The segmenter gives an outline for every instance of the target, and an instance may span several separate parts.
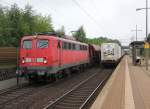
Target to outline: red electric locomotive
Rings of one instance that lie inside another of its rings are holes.
[[[89,51],[88,44],[83,43],[76,41],[71,40],[57,37],[57,35],[46,35],[38,34],[40,35],[30,36],[24,36],[21,41],[20,54],[20,61],[19,63],[20,69],[18,73],[20,75],[25,76],[32,80],[32,79],[36,79],[40,77],[48,78],[55,77],[53,76],[57,77],[58,73],[60,76],[60,72],[64,72],[67,68],[68,69],[75,67],[80,67],[88,64],[89,62]]]

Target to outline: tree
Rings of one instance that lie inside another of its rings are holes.
[[[0,4],[0,38],[1,38],[0,42],[0,46],[19,46],[19,42],[22,36],[27,35],[31,35],[36,32],[45,32],[54,31],[52,24],[51,17],[49,16],[43,16],[40,14],[35,14],[35,13],[30,5],[26,5],[24,9],[20,9],[17,5],[18,4],[15,4],[10,7],[12,8],[8,8],[2,7]]]
[[[118,43],[120,45],[122,44],[117,40],[115,40],[109,39],[105,37],[98,37],[100,38],[95,38],[91,39],[87,38],[86,41],[86,43],[92,44],[101,45],[103,43],[109,43],[107,42],[112,43],[110,42]]]
[[[34,13],[33,15],[34,11],[33,12],[32,8],[30,5],[26,5],[22,13],[22,19],[23,23],[22,24],[22,28],[24,32],[24,34],[32,34],[33,33],[35,29],[34,30],[36,22],[35,23]]]
[[[63,37],[64,39],[65,35],[65,30],[64,26],[61,26],[61,28],[55,31],[58,36],[59,37]]]
[[[47,32],[54,31],[53,28],[51,18],[50,16],[44,16],[44,17],[40,15],[36,15],[38,16],[35,16],[35,20],[36,24],[35,23],[35,28],[34,32]]]
[[[77,38],[75,39],[82,42],[84,42],[86,41],[86,34],[82,25],[80,28],[79,26],[79,29],[73,33],[73,37]]]
[[[21,14],[22,14],[20,9],[18,8],[17,4],[13,4],[15,5],[12,5],[10,10],[8,12],[8,22],[9,22],[7,30],[8,30],[9,35],[7,36],[8,44],[12,45],[17,46],[21,37],[22,34],[23,36],[23,32],[21,28],[22,24],[21,18]]]
[[[4,41],[4,33],[3,32],[5,28],[3,28],[7,25],[4,23],[6,19],[5,16],[4,11],[2,6],[0,4],[0,40],[1,38],[0,43],[0,47],[2,44],[3,46],[5,42]]]

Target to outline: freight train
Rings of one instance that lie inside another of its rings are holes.
[[[25,36],[21,39],[20,52],[20,59],[19,65],[20,69],[17,72],[18,76],[22,76],[27,78],[30,80],[35,80],[40,78],[45,79],[59,78],[61,76],[65,74],[68,74],[68,71],[74,69],[83,69],[91,63],[93,63],[96,61],[100,61],[100,49],[94,45],[91,45],[77,41],[58,37],[56,34],[36,34],[38,35],[29,36]]]
[[[121,49],[117,45],[112,43],[106,44],[102,44],[102,46],[95,45],[83,43],[78,41],[58,37],[57,34],[37,34],[35,35],[24,36],[21,40],[19,60],[19,68],[21,68],[17,71],[17,75],[20,76],[25,77],[29,80],[34,80],[45,79],[43,80],[55,79],[59,78],[63,75],[69,75],[70,70],[74,69],[78,69],[80,70],[85,68],[86,66],[100,64],[100,63],[105,64],[109,62],[117,62],[121,55],[120,56],[120,51],[116,51]]]

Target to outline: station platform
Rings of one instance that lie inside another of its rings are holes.
[[[131,57],[127,56],[125,56],[117,67],[113,74],[111,76],[102,90],[91,107],[91,109],[150,109],[150,67],[149,65],[149,70],[146,70],[145,65],[145,64],[143,61],[141,65],[133,66],[132,62]]]

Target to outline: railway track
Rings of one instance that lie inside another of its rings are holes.
[[[87,79],[76,86],[62,96],[57,99],[53,102],[47,105],[44,109],[82,109],[86,107],[87,108],[90,101],[97,91],[101,88],[102,88],[102,87],[110,75],[112,71],[112,68],[111,70],[109,69],[104,69],[100,74],[100,72],[93,75],[88,78]]]
[[[35,92],[40,88],[42,88],[38,86],[40,85],[36,85],[22,84],[24,85],[20,85],[19,87],[13,87],[7,90],[4,90],[0,92],[0,109],[5,108],[10,108],[10,109],[14,106],[12,105],[14,104],[8,105],[7,104],[12,102],[13,104],[13,100],[14,101],[18,99],[23,100],[23,97],[27,96],[33,93],[34,92]],[[44,85],[43,87],[45,87]]]
[[[22,86],[16,87],[13,88],[8,90],[0,91],[0,109],[32,109],[41,109],[44,107],[49,109],[50,108],[49,106],[51,105],[47,105],[47,107],[45,107],[48,102],[53,102],[55,105],[54,101],[61,101],[63,100],[68,101],[63,98],[73,92],[77,92],[69,96],[73,99],[72,100],[71,103],[73,104],[87,106],[82,104],[84,103],[87,104],[91,99],[91,97],[89,97],[96,93],[92,91],[97,91],[97,89],[95,87],[101,86],[103,83],[103,78],[107,78],[109,75],[111,71],[112,70],[105,70],[101,71],[101,69],[92,69],[84,73],[79,73],[78,75],[74,75],[71,77],[63,79],[57,82],[55,82],[51,84],[44,84],[46,85],[40,84],[26,84]],[[81,101],[79,101],[80,95],[81,97]],[[62,100],[58,100],[59,96]],[[101,82],[101,85],[98,84]],[[64,95],[61,98],[60,96]],[[105,74],[108,73],[108,75]],[[89,82],[92,81],[94,82]]]
[[[6,90],[0,91],[0,109],[27,109],[34,108],[39,109],[43,108],[43,107],[49,100],[53,101],[57,99],[59,97],[65,93],[73,87],[90,76],[93,75],[93,70],[95,70],[95,73],[101,70],[99,69],[92,69],[88,71],[83,73],[80,73],[76,75],[73,74],[72,77],[66,78],[59,81],[55,82],[51,84],[44,84],[46,85],[40,84],[42,85],[36,84],[25,84],[24,86],[14,87]],[[68,86],[65,85],[67,84]],[[36,106],[39,105],[38,107]],[[44,99],[41,99],[42,98]]]

